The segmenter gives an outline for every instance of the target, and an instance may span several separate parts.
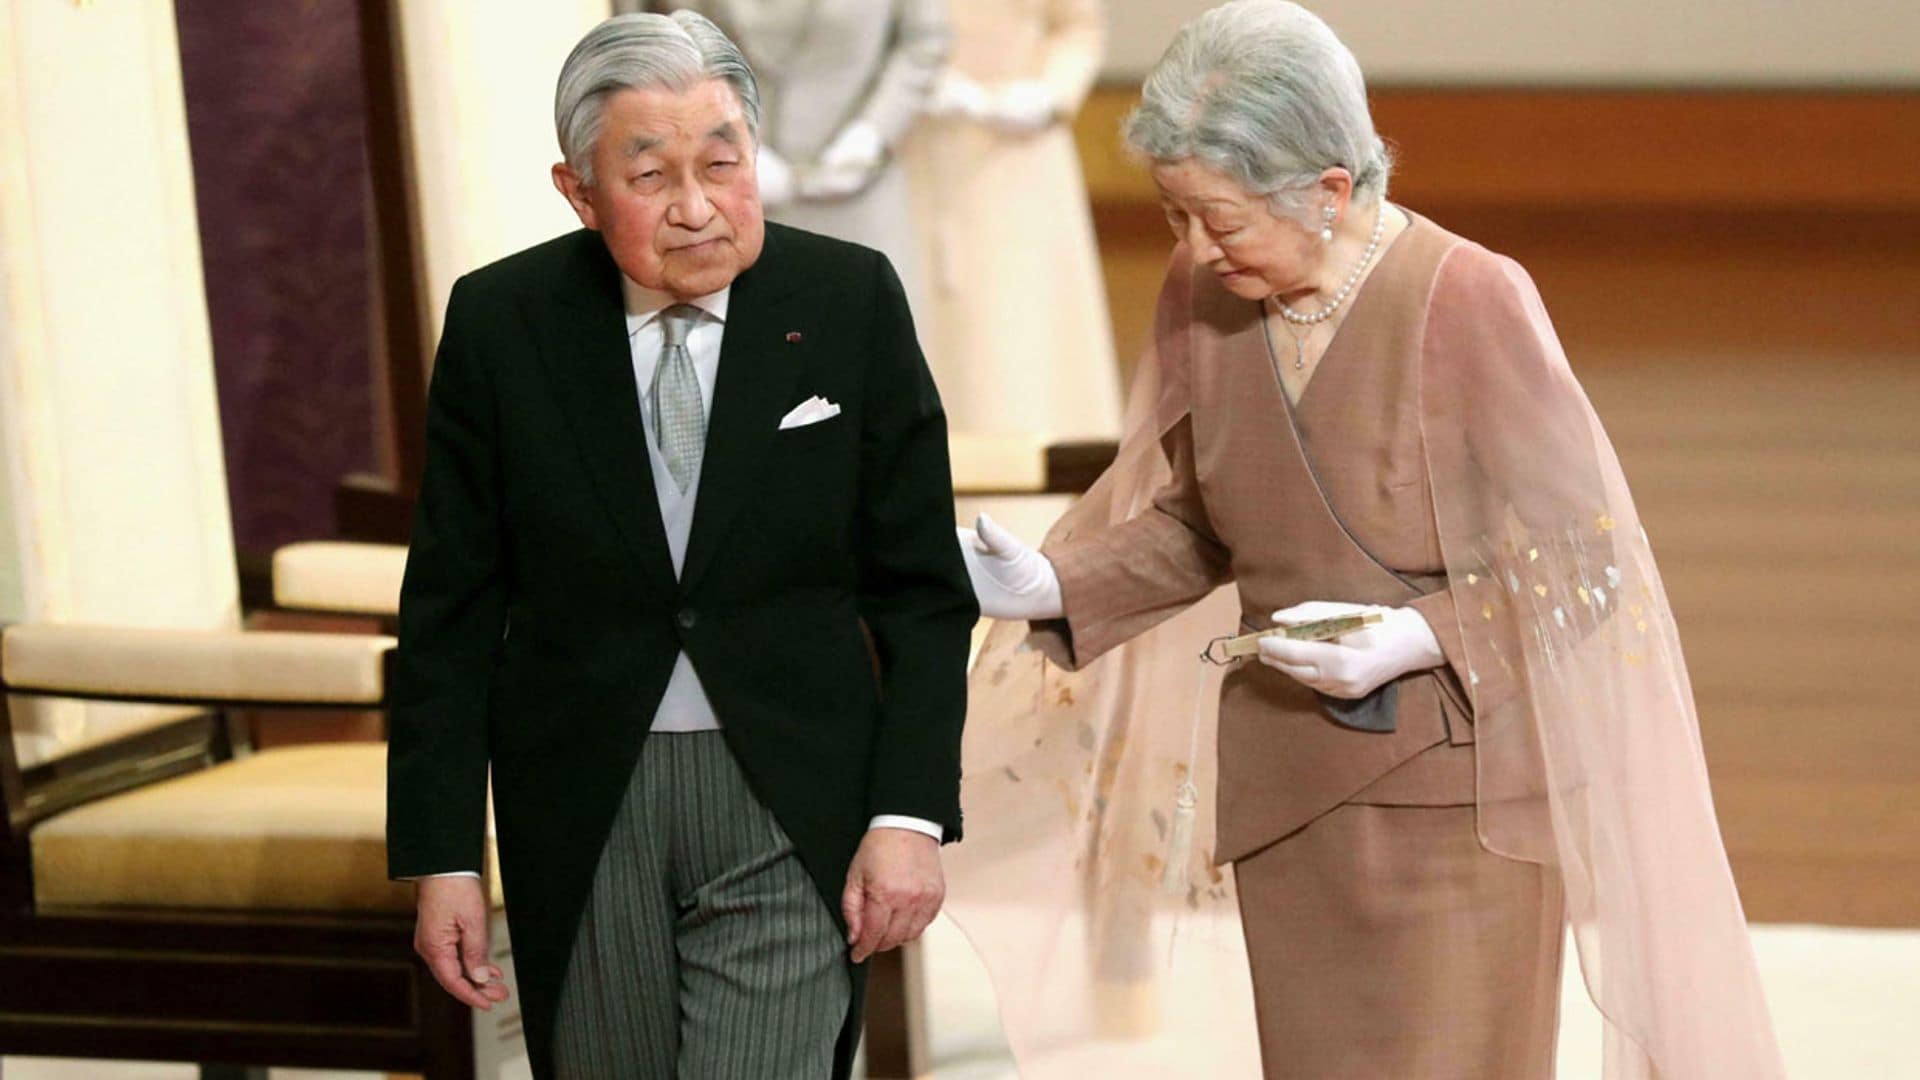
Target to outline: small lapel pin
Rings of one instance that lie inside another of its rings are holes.
[[[798,331],[788,331],[785,336],[785,341],[790,344],[799,344],[802,340],[802,334]]]

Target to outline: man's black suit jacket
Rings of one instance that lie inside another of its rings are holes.
[[[733,284],[684,572],[675,579],[649,467],[617,270],[598,233],[580,230],[466,275],[453,288],[429,398],[426,461],[403,591],[391,725],[388,832],[391,873],[398,878],[481,867],[489,768],[517,974],[536,1073],[546,1076],[559,986],[597,861],[679,651],[687,652],[753,789],[783,825],[836,920],[847,868],[872,814],[906,814],[945,824],[949,840],[960,837],[959,758],[968,634],[978,614],[954,537],[944,417],[898,280],[883,255],[864,248],[769,223],[763,255]],[[841,406],[837,419],[777,431],[787,411],[816,394]]]

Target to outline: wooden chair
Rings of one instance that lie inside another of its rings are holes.
[[[328,744],[251,752],[244,726],[229,714],[240,707],[385,709],[393,639],[375,635],[139,630],[17,625],[0,628],[0,696],[0,742],[0,795],[4,795],[4,832],[0,832],[0,1054],[197,1062],[204,1077],[262,1075],[265,1065],[420,1072],[431,1080],[468,1080],[475,1072],[475,1017],[439,987],[412,952],[412,887],[386,880],[383,743]],[[18,752],[29,699],[41,697],[189,705],[190,715],[23,767]]]

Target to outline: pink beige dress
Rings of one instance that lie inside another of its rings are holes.
[[[969,837],[953,867],[952,909],[996,973],[1011,1041],[1030,1075],[1046,1075],[1073,1042],[1174,1046],[1192,1075],[1529,1079],[1552,1075],[1564,930],[1571,921],[1595,998],[1612,1021],[1608,1076],[1779,1076],[1778,1058],[1709,798],[1676,638],[1612,452],[1566,367],[1532,286],[1513,263],[1413,215],[1361,288],[1298,403],[1284,395],[1261,306],[1233,296],[1176,250],[1160,302],[1151,364],[1119,463],[1043,545],[1060,578],[1067,618],[992,636],[975,669],[966,758]],[[1224,673],[1214,718],[1195,656],[1209,638],[1269,625],[1270,612],[1313,599],[1414,607],[1432,624],[1448,663],[1401,677],[1359,705],[1324,698],[1278,671],[1247,661]],[[1213,791],[1189,853],[1178,843],[1173,794],[1183,782]],[[1018,910],[1022,890],[1048,897],[1064,916]],[[1709,1003],[1672,989],[1673,980],[1717,987]],[[1077,995],[1088,999],[1085,1023],[1062,1018]],[[1116,1053],[1108,1076],[1145,1075]],[[1115,1031],[1115,1002],[1138,1015]],[[1237,953],[1219,927],[1238,922]],[[1243,1031],[1236,995],[1251,999]]]

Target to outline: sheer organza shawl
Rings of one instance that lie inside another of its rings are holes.
[[[1605,1075],[1611,1079],[1784,1076],[1744,918],[1717,826],[1687,671],[1665,589],[1612,445],[1569,367],[1537,292],[1518,264],[1463,243],[1444,261],[1429,305],[1422,382],[1422,419],[1436,513],[1476,716],[1479,829],[1488,850],[1558,868],[1586,987],[1607,1022]]]
[[[1231,588],[1224,588],[1078,672],[1061,669],[1028,644],[1026,623],[999,623],[990,631],[973,668],[964,748],[963,803],[970,811],[965,842],[947,848],[948,911],[989,968],[1009,1042],[1025,1078],[1259,1076],[1250,980],[1229,867],[1212,868],[1215,729],[1221,672],[1197,658],[1206,640],[1236,626],[1239,606]],[[1050,542],[1126,520],[1145,509],[1170,472],[1159,439],[1184,410],[1185,388],[1166,386],[1159,348],[1150,348],[1136,370],[1118,458],[1097,483],[1053,526]],[[1163,888],[1177,791],[1190,780],[1199,791],[1187,886],[1176,895]],[[1155,340],[1169,332],[1165,296]]]
[[[1448,252],[1433,283],[1422,363],[1422,420],[1437,518],[1465,655],[1452,657],[1475,703],[1481,841],[1492,852],[1558,868],[1585,982],[1608,1025],[1605,1073],[1608,1079],[1783,1076],[1744,921],[1714,817],[1689,683],[1663,588],[1611,445],[1571,372],[1532,284],[1517,265],[1465,242]],[[1209,638],[1235,631],[1240,605],[1228,587],[1074,673],[1060,669],[1027,644],[1025,623],[995,626],[974,667],[964,749],[967,840],[948,850],[949,910],[989,968],[1010,1045],[1025,1077],[1260,1076],[1250,981],[1230,867],[1213,867],[1218,672],[1197,659]],[[1118,460],[1049,533],[1050,542],[1127,519],[1143,510],[1170,474],[1160,438],[1186,414],[1184,303],[1163,294],[1153,342],[1138,369]],[[1177,791],[1190,779],[1200,792],[1190,849],[1171,845]],[[1165,863],[1186,854],[1185,886],[1167,891]]]

